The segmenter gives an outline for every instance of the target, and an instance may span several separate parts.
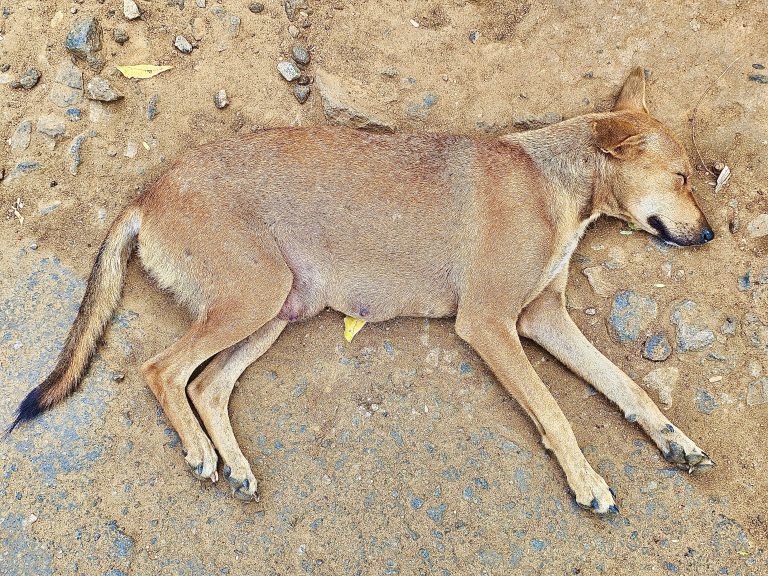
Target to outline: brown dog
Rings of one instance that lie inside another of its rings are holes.
[[[570,257],[588,225],[602,214],[622,218],[674,245],[706,244],[714,235],[690,191],[690,165],[683,148],[667,128],[646,113],[644,72],[638,68],[628,77],[612,112],[583,115],[540,130],[489,139],[427,134],[381,135],[331,128],[269,130],[202,147],[177,162],[117,217],[98,253],[79,312],[52,374],[26,397],[11,428],[59,402],[77,388],[120,297],[129,255],[136,244],[146,271],[197,317],[187,335],[141,367],[148,383],[183,443],[187,461],[197,477],[217,480],[217,453],[237,498],[257,498],[255,478],[234,437],[227,412],[230,393],[239,375],[271,346],[288,323],[307,319],[327,307],[367,321],[383,321],[397,316],[456,317],[455,332],[479,353],[505,388],[526,410],[563,468],[578,503],[601,513],[617,511],[611,491],[585,458],[563,413],[526,358],[518,336],[530,337],[619,406],[629,420],[638,422],[670,461],[690,471],[710,468],[714,462],[662,414],[646,393],[588,342],[566,312],[564,294]],[[350,218],[358,223],[355,236],[345,233]],[[189,381],[196,368],[211,359],[199,376]],[[187,393],[204,425],[204,431],[190,406]]]

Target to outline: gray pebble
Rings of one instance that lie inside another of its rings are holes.
[[[81,133],[72,140],[68,150],[71,160],[69,171],[74,177],[78,172],[78,168],[81,163],[81,149],[83,143],[87,137],[86,133]]]
[[[479,31],[474,31],[474,30],[470,32],[468,36],[471,43],[475,44],[478,40],[480,36],[480,35]]]
[[[228,106],[229,102],[226,92],[223,88],[215,94],[213,99],[215,106],[219,109],[223,109]]]
[[[655,333],[646,342],[642,354],[644,358],[656,362],[660,362],[666,360],[671,355],[672,351],[671,345],[666,337],[663,333]]]
[[[644,330],[649,327],[657,315],[657,303],[651,298],[631,290],[618,293],[614,298],[608,322],[609,331],[614,339],[621,343],[637,341]]]
[[[129,36],[126,30],[121,27],[118,27],[113,30],[113,35],[114,39],[118,44],[123,45],[129,40]]]
[[[304,47],[298,46],[294,46],[292,49],[292,57],[294,61],[300,65],[305,65],[309,64],[311,57],[310,53]]]
[[[26,160],[22,160],[16,164],[12,173],[11,176],[22,175],[27,174],[40,169],[42,166],[39,162],[35,161]]]
[[[711,345],[715,340],[714,332],[708,325],[710,321],[709,315],[701,307],[691,300],[684,300],[673,307],[670,319],[672,324],[676,326],[676,347],[679,352],[700,351]]]
[[[300,85],[304,86],[309,85],[311,82],[311,78],[305,75],[301,75],[296,82]]]
[[[15,81],[10,84],[10,87],[16,89],[22,88],[28,90],[34,87],[38,82],[42,74],[35,68],[30,68],[20,77],[18,81]]]
[[[196,0],[196,6],[199,8],[205,8],[206,6],[206,0]]]
[[[286,61],[282,61],[277,65],[277,69],[286,81],[290,82],[296,79],[301,75],[298,69],[293,63]]]
[[[125,18],[129,20],[133,20],[138,18],[141,16],[141,12],[134,0],[123,0],[123,10]]]
[[[293,38],[297,38],[299,34],[299,29],[295,26],[291,24],[288,28],[289,35]]]
[[[295,97],[300,104],[304,104],[309,97],[310,93],[310,87],[306,85],[298,85],[298,84],[294,86],[293,91]]]
[[[2,64],[0,67],[0,72],[3,73],[8,72],[10,69],[10,64],[5,63],[7,64]]]
[[[25,118],[18,126],[9,140],[8,143],[12,149],[19,150],[25,150],[29,146],[31,137],[32,127],[32,122]]]
[[[61,206],[61,201],[55,200],[43,206],[38,209],[38,213],[42,216],[48,215],[57,209]]]
[[[52,115],[45,115],[47,116],[42,116],[38,119],[37,130],[40,133],[55,139],[61,137],[65,131],[65,123],[63,119]]]
[[[264,9],[264,4],[263,4],[259,2],[254,2],[249,5],[249,9],[251,13],[257,14],[261,13]]]
[[[147,109],[147,120],[153,120],[158,114],[157,103],[158,105],[159,95],[154,95],[149,98]]]
[[[95,75],[87,85],[86,89],[87,97],[92,100],[107,102],[111,102],[123,98],[123,96],[113,88],[105,78]]]
[[[193,51],[193,46],[189,42],[183,35],[177,35],[174,42],[174,46],[181,52],[185,54],[189,54]]]
[[[89,17],[78,20],[68,34],[65,43],[66,49],[78,58],[85,60],[95,52],[101,50],[102,44],[102,32],[101,27],[97,19],[93,17]]]

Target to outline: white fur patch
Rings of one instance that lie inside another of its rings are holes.
[[[565,267],[568,263],[579,242],[585,233],[588,226],[598,218],[599,214],[595,214],[581,223],[575,234],[567,241],[561,250],[559,257],[553,258],[545,275],[544,286],[548,285]]]

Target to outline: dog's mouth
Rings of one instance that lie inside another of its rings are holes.
[[[659,217],[654,215],[647,219],[648,225],[656,231],[659,238],[668,244],[679,247],[684,246],[689,246],[705,244],[714,238],[714,234],[710,228],[706,225],[699,234],[694,234],[681,236],[677,236],[672,233],[667,226]]]

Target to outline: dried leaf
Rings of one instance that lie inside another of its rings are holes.
[[[729,179],[731,174],[729,167],[726,164],[718,176],[715,187],[715,193],[718,193],[725,185]]]
[[[156,76],[156,75],[173,68],[172,66],[160,66],[144,64],[135,65],[117,66],[117,68],[125,77],[130,78],[147,79]]]
[[[348,316],[345,316],[344,321],[345,328],[344,331],[344,336],[347,341],[351,342],[354,337],[362,328],[365,325],[366,321]]]

